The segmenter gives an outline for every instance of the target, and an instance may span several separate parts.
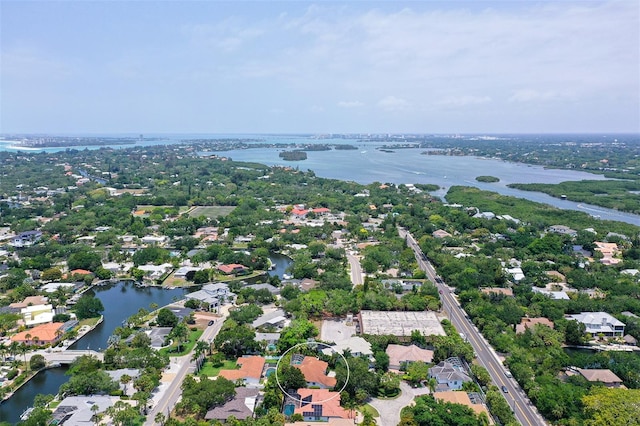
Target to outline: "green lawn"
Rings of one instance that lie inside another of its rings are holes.
[[[182,356],[190,352],[194,348],[195,344],[199,337],[203,334],[203,330],[197,330],[193,331],[190,331],[188,341],[183,343],[181,348],[181,352],[172,352],[177,348],[177,344],[175,343],[168,347],[160,349],[160,353],[166,354],[170,356]]]
[[[364,414],[367,412],[369,412],[371,413],[373,417],[379,417],[379,412],[372,406],[368,404],[359,407],[356,409]]]
[[[203,366],[199,372],[199,374],[204,376],[211,377],[217,376],[222,369],[228,370],[231,369],[236,369],[238,364],[234,361],[225,360],[222,366],[218,367],[213,367],[213,365],[210,361],[206,361]]]
[[[199,206],[192,209],[189,213],[189,217],[195,217],[204,216],[211,219],[216,219],[221,216],[223,217],[228,215],[232,211],[235,209],[235,206]]]
[[[79,321],[79,326],[87,325],[91,327],[96,325],[100,319],[100,317],[92,317],[94,318],[89,318]]]

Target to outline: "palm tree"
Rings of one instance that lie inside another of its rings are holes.
[[[377,423],[372,414],[369,410],[365,410],[363,417],[363,420],[361,424],[363,426],[373,426],[377,425]]]
[[[26,345],[24,344],[22,344],[17,347],[17,349],[18,353],[22,354],[24,357],[25,366],[25,371],[28,371],[29,367],[26,356],[26,354],[28,351],[28,349]]]
[[[91,406],[91,410],[93,413],[93,419],[96,425],[97,426],[99,421],[98,414],[99,409],[98,405],[94,404]]]
[[[126,396],[127,394],[127,384],[131,381],[132,377],[126,374],[124,374],[120,377],[120,381],[124,386],[124,392]]]
[[[29,333],[28,333],[26,334],[25,335],[25,339],[27,343],[30,342],[30,341],[32,337],[33,336]]]
[[[198,371],[201,367],[202,363],[201,361],[203,360],[202,356],[209,348],[210,347],[208,343],[204,341],[200,340],[198,341],[197,341],[195,346],[193,355],[192,360],[197,362],[196,363],[196,368]]]
[[[38,336],[34,336],[33,339],[35,345],[38,346],[39,344],[39,338]]]
[[[437,382],[436,378],[432,377],[427,380],[427,384],[430,390],[430,393],[434,393],[437,386]]]
[[[166,418],[165,415],[161,412],[159,412],[155,415],[154,420],[155,422],[161,424],[159,425],[164,425],[165,420],[166,422]]]
[[[5,362],[6,358],[6,354],[8,353],[9,349],[4,343],[0,343],[0,354],[2,357],[2,361]]]

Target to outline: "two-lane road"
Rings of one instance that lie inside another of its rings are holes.
[[[399,233],[402,238],[406,238],[407,244],[413,249],[420,267],[439,290],[443,309],[447,314],[451,322],[460,333],[464,333],[477,355],[477,360],[480,365],[487,369],[494,384],[500,388],[504,387],[509,391],[503,395],[512,408],[517,419],[522,425],[531,426],[545,425],[544,419],[539,414],[526,395],[514,379],[509,378],[505,375],[506,371],[494,351],[470,320],[452,293],[450,289],[437,274],[435,270],[422,251],[410,233],[399,227]]]
[[[177,402],[181,395],[181,386],[186,375],[195,371],[195,362],[191,360],[191,353],[177,358],[177,362],[181,364],[178,371],[159,401],[149,412],[144,426],[156,426],[155,417],[158,413],[162,413],[167,417]],[[215,319],[215,323],[205,329],[199,340],[209,343],[213,340],[220,330],[225,318]]]

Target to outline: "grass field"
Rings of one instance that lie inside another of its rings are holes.
[[[192,209],[189,213],[189,217],[195,217],[204,216],[208,218],[213,219],[217,218],[221,216],[223,217],[227,215],[236,208],[234,206],[197,206]]]
[[[218,367],[213,367],[211,361],[206,361],[198,374],[203,376],[212,377],[217,376],[222,369],[229,370],[238,368],[236,362],[234,361],[225,360],[222,366]]]

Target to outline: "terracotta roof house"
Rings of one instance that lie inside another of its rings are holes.
[[[323,207],[319,208],[316,208],[312,209],[312,212],[316,214],[326,214],[330,213],[330,209]]]
[[[522,318],[520,324],[516,325],[516,334],[524,333],[525,330],[532,327],[537,324],[545,325],[551,328],[554,328],[554,323],[550,320],[544,317],[528,318],[524,317],[526,318]]]
[[[36,295],[38,296],[29,296],[25,298],[22,302],[16,302],[9,305],[10,308],[22,309],[28,306],[39,305],[43,305],[48,304],[48,299],[44,296]]]
[[[333,418],[352,419],[354,415],[349,411],[340,406],[340,396],[338,392],[332,392],[326,389],[312,389],[302,388],[297,391],[298,400],[298,405],[293,412],[302,415],[305,421],[316,421],[325,422]]]
[[[206,413],[205,418],[207,420],[218,420],[223,421],[227,420],[230,416],[234,416],[237,420],[244,420],[253,416],[259,391],[255,388],[241,387],[235,388],[236,394],[232,399],[221,406],[216,407]]]
[[[604,383],[608,387],[618,387],[622,386],[622,379],[621,379],[609,369],[577,369],[578,372],[587,380],[591,382],[600,382]]]
[[[331,377],[327,375],[328,363],[313,357],[305,356],[299,364],[296,360],[296,354],[292,358],[292,364],[301,370],[309,387],[318,387],[326,389],[335,387],[337,381],[335,377]]]
[[[87,270],[81,269],[75,269],[71,271],[70,270],[70,275],[91,275],[92,273],[92,272]]]
[[[483,404],[472,403],[471,399],[469,397],[468,393],[464,392],[456,391],[445,391],[441,392],[436,392],[433,394],[434,398],[438,401],[442,401],[451,403],[464,405],[470,408],[478,415],[484,412],[489,420],[490,424],[494,424],[491,416],[486,406]]]
[[[615,243],[599,242],[594,242],[595,246],[596,246],[594,250],[600,252],[604,256],[600,259],[600,263],[607,265],[614,265],[622,262],[622,259],[615,257],[619,252],[617,244]]]
[[[218,375],[234,382],[240,379],[244,380],[249,385],[258,385],[265,365],[265,358],[260,356],[248,356],[244,357],[238,358],[237,363],[240,367],[239,369],[231,370],[221,370]]]
[[[16,334],[11,337],[11,341],[22,343],[29,345],[35,345],[36,343],[35,339],[37,336],[37,344],[42,345],[51,344],[56,342],[62,337],[62,333],[59,333],[58,330],[62,331],[63,323],[55,322],[57,323],[49,323],[40,325]]]
[[[405,346],[404,345],[390,344],[387,348],[386,352],[389,357],[389,368],[395,370],[399,370],[404,363],[409,363],[418,361],[422,361],[426,363],[432,363],[434,352],[426,349],[422,349],[415,345]]]
[[[438,238],[442,238],[451,237],[452,235],[446,231],[441,229],[434,231],[432,234],[433,237]]]
[[[216,266],[218,270],[225,274],[233,274],[242,273],[246,271],[247,267],[243,265],[239,264],[224,264],[222,265]]]

